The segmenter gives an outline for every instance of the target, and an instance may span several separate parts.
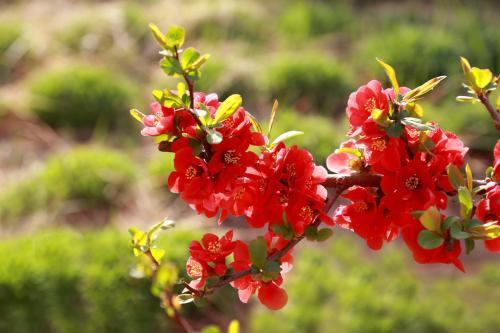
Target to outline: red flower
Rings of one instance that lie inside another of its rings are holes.
[[[403,229],[402,232],[403,238],[408,248],[412,251],[414,259],[417,263],[423,264],[438,263],[444,263],[446,264],[450,263],[462,271],[464,271],[463,265],[459,258],[461,251],[460,241],[451,238],[447,238],[442,245],[434,249],[423,249],[418,243],[418,235],[424,228],[420,222],[415,219],[411,225],[411,226]]]
[[[204,285],[207,278],[211,275],[209,272],[211,269],[205,262],[197,260],[191,257],[190,256],[186,264],[186,271],[189,277],[193,279],[190,283],[190,286],[196,289],[201,289]]]
[[[371,118],[371,114],[373,110],[378,109],[386,113],[389,111],[389,99],[382,89],[382,85],[377,80],[371,80],[367,85],[363,86],[349,96],[348,105],[346,110],[349,122],[351,125],[351,135],[358,135],[362,129],[363,126],[367,126],[374,125],[374,122]]]
[[[197,241],[191,242],[189,249],[192,257],[199,261],[216,263],[221,262],[225,262],[225,258],[233,252],[236,244],[232,239],[233,235],[233,231],[229,230],[225,235],[220,238],[213,234],[209,233],[205,234],[202,239],[201,243]]]
[[[412,160],[405,166],[400,169],[393,175],[387,175],[382,178],[381,185],[383,192],[387,195],[393,194],[398,196],[405,208],[410,211],[417,210],[424,210],[433,205],[442,206],[441,200],[443,195],[434,190],[435,185],[433,180],[429,174],[427,167],[424,163],[418,160]]]
[[[385,136],[379,137],[369,137],[359,140],[358,142],[364,149],[364,156],[368,165],[372,166],[374,172],[385,174],[389,172],[394,172],[400,168],[408,159],[404,143],[401,139],[393,138],[389,138]]]
[[[495,181],[500,182],[500,140],[498,140],[494,148],[494,162],[493,166],[492,179]]]
[[[271,310],[278,310],[282,308],[287,304],[288,298],[286,291],[278,286],[275,282],[271,282],[269,283],[264,283],[259,287],[258,297],[261,303]]]
[[[489,222],[495,222],[500,223],[500,185],[490,182],[485,197],[479,201],[476,211],[476,217],[480,220],[486,223]],[[489,250],[493,252],[500,252],[500,237],[490,240],[485,240],[485,247]]]

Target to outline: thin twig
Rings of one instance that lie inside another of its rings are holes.
[[[495,109],[491,103],[487,95],[482,93],[478,93],[477,96],[481,102],[485,107],[490,115],[493,121],[494,125],[498,132],[499,130],[500,132],[500,110],[495,110]]]

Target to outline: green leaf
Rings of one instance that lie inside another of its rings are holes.
[[[234,95],[229,96],[225,101],[220,104],[215,114],[214,118],[213,123],[218,123],[232,116],[238,109],[241,106],[242,102],[242,98],[241,96],[237,94],[232,94]]]
[[[273,104],[269,123],[267,136],[269,137],[271,133],[272,128],[275,120],[276,114],[278,110],[279,105],[278,100],[275,100]]]
[[[484,88],[492,81],[493,77],[491,70],[487,69],[482,69],[475,67],[474,66],[471,70],[470,75],[472,76],[473,80],[472,84],[476,87],[482,89]]]
[[[221,333],[221,332],[220,328],[214,325],[210,325],[205,327],[204,327],[201,333]]]
[[[376,58],[376,59],[381,66],[382,66],[388,77],[394,90],[395,96],[399,96],[399,84],[398,84],[395,71],[392,66],[389,65],[380,59]]]
[[[135,119],[141,123],[143,123],[143,120],[142,120],[146,115],[139,111],[140,110],[135,109],[131,109],[130,112],[131,116]]]
[[[476,104],[480,102],[481,101],[477,98],[472,96],[457,96],[456,99],[459,102],[467,102],[472,104]]]
[[[462,225],[459,223],[452,223],[450,229],[450,234],[452,238],[459,240],[461,240],[469,238],[471,235],[471,234],[462,230]]]
[[[455,189],[457,189],[461,186],[465,186],[465,180],[460,170],[457,166],[453,164],[449,164],[447,167],[448,179]]]
[[[439,211],[438,211],[436,207],[431,207],[425,211],[424,212],[420,217],[419,219],[422,225],[428,230],[432,231],[436,231],[440,230],[441,220],[441,215]]]
[[[456,216],[449,216],[445,218],[441,225],[441,230],[443,233],[450,229],[451,225],[455,223],[460,223],[460,218]]]
[[[247,117],[252,124],[253,127],[256,132],[263,134],[263,130],[260,124],[257,120],[252,114],[247,111],[246,112]]]
[[[240,331],[240,325],[238,321],[236,320],[232,320],[229,325],[228,329],[228,333],[239,333]]]
[[[461,64],[464,74],[466,74],[470,72],[471,70],[471,66],[469,62],[466,58],[462,57],[460,57],[460,60]]]
[[[194,71],[199,70],[204,63],[210,58],[210,55],[208,54],[204,54],[206,55],[201,56],[189,66],[190,67],[186,69],[189,71]]]
[[[473,239],[471,238],[469,238],[465,240],[466,254],[470,254],[473,250],[475,246],[475,243]]]
[[[360,158],[364,155],[362,153],[359,149],[344,147],[343,147],[335,150],[335,153],[347,153],[355,156]]]
[[[181,57],[181,65],[184,70],[188,68],[196,61],[200,58],[200,54],[199,51],[192,47],[189,47],[182,52]]]
[[[271,147],[279,143],[280,142],[284,141],[297,136],[304,134],[304,133],[300,131],[293,130],[284,133],[278,136],[270,145]]]
[[[473,178],[471,169],[468,163],[467,163],[465,168],[467,184],[467,187],[471,192],[473,188]]]
[[[430,250],[430,249],[434,249],[442,245],[444,241],[445,240],[434,233],[428,230],[423,230],[419,233],[418,238],[418,243],[422,248]]]
[[[249,245],[250,261],[256,266],[261,269],[265,267],[267,256],[267,244],[264,238],[262,237],[258,237],[258,238],[252,241]]]
[[[222,134],[216,130],[211,128],[205,127],[204,129],[206,132],[206,138],[208,143],[211,144],[218,144],[222,142],[223,138]]]
[[[160,62],[160,66],[167,75],[172,76],[179,76],[183,74],[183,70],[180,63],[179,62],[176,58],[168,57],[164,57]]]
[[[167,47],[174,48],[174,47],[178,48],[182,46],[184,42],[185,36],[185,31],[182,27],[176,26],[175,25],[170,27],[166,35],[165,36],[165,43]]]
[[[404,97],[403,98],[403,102],[410,103],[411,103],[423,97],[428,93],[434,89],[440,82],[446,78],[446,76],[439,76],[429,80],[420,86],[406,93]]]
[[[316,240],[320,242],[325,241],[334,235],[332,229],[327,228],[323,228],[323,229],[318,230],[316,236]]]
[[[404,125],[412,127],[420,131],[434,130],[433,129],[435,128],[433,126],[425,124],[422,123],[421,119],[417,118],[410,117],[406,117],[402,119],[401,118],[401,123]]]
[[[386,132],[388,136],[396,138],[398,138],[402,135],[404,131],[404,127],[399,123],[392,123],[392,124],[385,128],[385,132]]]
[[[161,261],[163,258],[165,254],[165,250],[164,249],[156,248],[151,248],[150,251],[154,259],[159,263],[161,263]]]
[[[167,45],[167,42],[165,37],[163,34],[155,24],[151,23],[150,22],[149,27],[159,45],[163,48]]]
[[[461,214],[462,218],[467,219],[469,219],[472,211],[473,206],[473,202],[471,193],[466,187],[462,186],[458,188],[458,198],[461,205]]]

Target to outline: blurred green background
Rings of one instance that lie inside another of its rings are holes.
[[[374,57],[379,57],[396,67],[401,84],[412,87],[434,76],[447,75],[446,83],[437,89],[424,105],[426,119],[438,120],[443,128],[457,132],[471,148],[470,161],[477,174],[491,158],[488,153],[498,138],[485,111],[480,106],[460,105],[453,100],[461,91],[461,71],[457,56],[466,56],[472,64],[498,73],[500,65],[500,7],[497,1],[421,1],[177,0],[111,1],[72,0],[9,0],[0,2],[0,302],[0,332],[22,333],[109,332],[173,332],[145,281],[135,280],[128,275],[133,259],[127,246],[127,226],[147,227],[167,216],[176,220],[180,226],[162,240],[170,250],[169,257],[183,267],[189,241],[198,237],[200,227],[215,228],[215,223],[196,216],[165,187],[168,174],[173,167],[171,155],[157,152],[152,141],[139,135],[140,128],[127,112],[133,106],[147,112],[151,89],[172,87],[175,82],[166,78],[158,67],[158,50],[146,24],[153,21],[164,30],[171,24],[183,25],[187,31],[187,43],[212,55],[197,88],[224,97],[235,92],[243,95],[245,107],[266,123],[274,98],[280,99],[280,110],[273,134],[296,128],[307,133],[293,141],[312,151],[318,164],[345,139],[345,106],[349,93],[372,78],[386,80]],[[280,313],[270,313],[256,303],[240,307],[232,290],[225,290],[201,309],[187,308],[186,313],[197,328],[207,323],[227,324],[231,318],[240,319],[245,332],[361,332],[500,332],[500,270],[498,257],[479,251],[465,259],[467,275],[445,266],[416,266],[398,241],[377,253],[370,253],[358,239],[339,230],[329,244],[298,247],[295,270],[285,279],[290,303]],[[239,221],[231,222],[242,238],[246,232]]]

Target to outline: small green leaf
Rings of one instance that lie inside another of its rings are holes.
[[[278,100],[275,100],[273,104],[269,123],[267,136],[269,137],[271,133],[272,128],[275,120],[276,114],[278,110],[279,105]]]
[[[218,327],[214,325],[210,325],[205,327],[204,327],[201,333],[222,333],[219,327]]]
[[[472,96],[457,96],[456,99],[459,102],[467,102],[473,104],[479,103],[481,101],[477,98]]]
[[[332,235],[333,237],[333,232],[331,229],[327,228],[323,228],[323,229],[318,230],[316,236],[316,240],[320,242],[325,241],[331,237]]]
[[[449,164],[447,167],[448,178],[450,182],[455,189],[457,189],[461,186],[465,186],[465,180],[460,170],[457,166],[453,164]]]
[[[175,47],[178,48],[182,46],[184,42],[185,36],[185,31],[182,27],[176,26],[175,25],[170,27],[166,35],[165,36],[165,43],[168,47],[173,48]]]
[[[215,114],[215,116],[213,122],[215,124],[220,122],[230,117],[238,110],[242,103],[242,98],[241,96],[237,94],[232,94],[234,95],[229,96],[225,101],[220,104]]]
[[[185,70],[190,67],[193,63],[199,59],[200,55],[199,51],[192,47],[189,47],[182,52],[181,57],[181,64],[183,69]]]
[[[190,303],[194,301],[194,296],[191,294],[179,294],[177,297],[179,304],[185,304]]]
[[[167,75],[172,76],[179,76],[183,74],[183,70],[180,63],[179,62],[176,58],[168,57],[164,57],[160,62],[160,66]]]
[[[430,250],[430,249],[434,249],[442,245],[444,241],[445,240],[434,233],[428,230],[423,230],[419,233],[418,238],[418,243],[422,248]]]
[[[419,219],[421,223],[427,230],[434,231],[434,232],[440,230],[441,220],[441,215],[437,208],[433,206],[428,209],[421,215]]]
[[[258,238],[252,241],[249,245],[250,259],[253,264],[259,268],[263,269],[266,263],[267,255],[267,244],[264,238],[262,237],[258,237]]]
[[[404,97],[403,98],[403,102],[410,103],[422,98],[423,97],[428,93],[434,89],[438,84],[446,78],[446,76],[439,76],[429,80],[420,86],[406,93]]]
[[[204,54],[206,55],[201,56],[195,61],[186,69],[189,71],[194,71],[199,70],[204,63],[207,62],[210,57],[210,55],[208,54]]]
[[[466,254],[470,254],[473,250],[475,246],[475,243],[473,239],[472,238],[468,238],[465,240]]]
[[[240,325],[238,321],[236,320],[232,320],[229,325],[228,329],[228,333],[239,333],[240,331]]]
[[[404,127],[399,123],[392,123],[392,124],[385,128],[385,132],[386,132],[388,136],[396,138],[400,138],[404,131]]]
[[[491,70],[487,69],[482,69],[475,67],[474,66],[471,70],[470,74],[473,78],[473,82],[470,82],[476,87],[482,89],[484,88],[492,81],[493,77]]]
[[[131,109],[130,112],[131,116],[135,119],[141,123],[143,123],[143,120],[142,120],[146,115],[139,111],[140,110],[135,109]]]
[[[278,136],[270,145],[271,147],[279,143],[280,142],[284,141],[297,136],[304,134],[304,133],[300,131],[293,130],[284,133]]]
[[[149,27],[150,29],[153,34],[153,35],[158,43],[162,48],[166,46],[167,43],[166,40],[165,36],[163,34],[155,24],[151,23],[150,22]]]
[[[462,57],[460,57],[460,60],[461,64],[464,74],[466,74],[470,72],[471,71],[471,67],[469,62],[466,58]]]
[[[404,125],[412,127],[420,131],[425,131],[432,130],[435,128],[432,126],[427,124],[423,124],[420,118],[406,117],[402,119],[401,118],[401,123]]]
[[[472,191],[473,187],[473,178],[471,169],[468,163],[467,162],[465,169],[466,174],[467,186],[470,191]]]
[[[359,149],[344,147],[343,147],[335,150],[335,153],[347,153],[355,156],[360,158],[364,155],[362,153]]]
[[[446,232],[449,228],[450,230],[451,225],[455,223],[460,223],[460,218],[456,216],[449,216],[445,218],[441,225],[441,229],[442,233]]]
[[[473,206],[473,202],[472,198],[471,193],[466,187],[462,186],[458,188],[458,198],[461,205],[461,214],[462,218],[467,219],[469,219],[472,211]]]
[[[394,91],[396,97],[399,95],[399,84],[398,84],[395,71],[392,66],[389,65],[380,59],[376,58],[376,59],[381,66],[382,66],[386,73],[390,81]]]
[[[462,225],[459,223],[452,223],[450,229],[450,234],[452,238],[459,240],[461,240],[469,238],[471,235],[472,234],[463,231],[462,229]]]

